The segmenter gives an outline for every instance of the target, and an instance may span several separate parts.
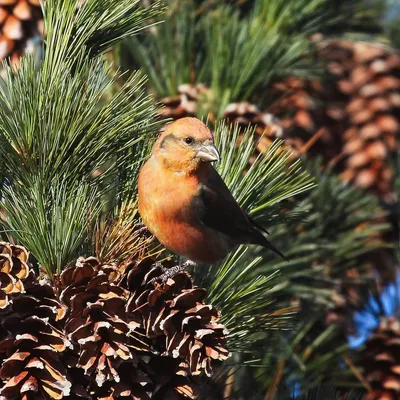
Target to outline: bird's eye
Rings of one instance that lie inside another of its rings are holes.
[[[189,145],[193,143],[194,141],[195,140],[191,137],[186,137],[185,139],[185,143],[189,144]]]

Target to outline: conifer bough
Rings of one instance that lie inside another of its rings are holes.
[[[35,41],[40,41],[43,34],[43,18],[39,0],[0,0],[0,60],[10,57],[11,61],[15,64],[19,64],[19,57],[24,54],[28,53],[32,53],[35,46]]]

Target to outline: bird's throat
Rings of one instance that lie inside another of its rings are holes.
[[[178,159],[171,159],[163,157],[161,161],[165,169],[173,173],[178,176],[189,176],[194,174],[201,169],[201,165],[202,161],[194,158],[182,159],[176,160]]]

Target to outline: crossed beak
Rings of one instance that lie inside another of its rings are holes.
[[[220,157],[219,153],[217,149],[214,145],[204,145],[200,147],[199,148],[196,154],[198,158],[199,158],[204,161],[208,162],[219,161]]]

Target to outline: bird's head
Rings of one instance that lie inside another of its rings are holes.
[[[214,144],[214,139],[212,133],[204,123],[197,119],[188,117],[180,119],[166,126],[165,131],[161,134],[156,143],[153,154],[164,163],[166,167],[176,171],[183,171],[190,172],[197,169],[202,164],[220,160],[220,156]]]

